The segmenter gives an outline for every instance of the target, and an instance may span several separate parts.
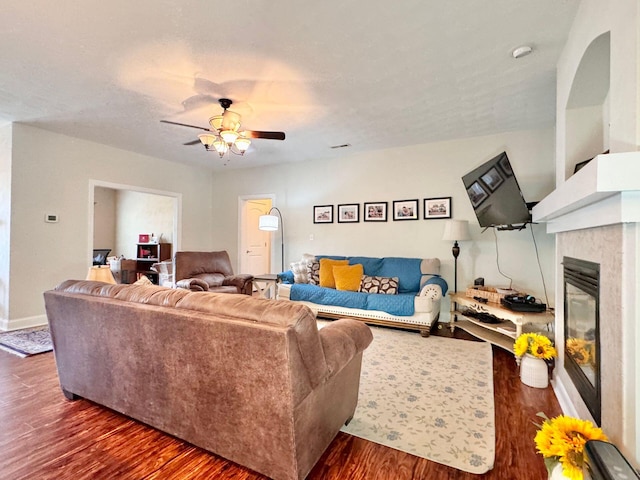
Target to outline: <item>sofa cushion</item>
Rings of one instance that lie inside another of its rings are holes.
[[[333,274],[337,290],[359,291],[362,277],[363,275],[363,267],[360,263],[355,265],[339,265],[333,266]]]
[[[362,264],[364,270],[363,274],[373,276],[378,275],[382,265],[382,258],[355,256],[357,257],[349,257],[349,264]]]
[[[366,310],[376,310],[399,316],[410,316],[415,313],[414,294],[401,294],[395,295],[373,294],[359,292],[343,291],[306,284],[295,284],[291,286],[290,295],[290,300],[295,301],[305,301],[317,304],[361,309]]]
[[[384,277],[398,277],[398,292],[403,293],[418,292],[420,288],[420,282],[422,273],[421,268],[422,259],[415,258],[383,257],[382,266],[376,275]]]
[[[322,258],[319,262],[320,266],[319,271],[319,285],[323,287],[332,288],[336,288],[335,279],[333,273],[333,267],[337,265],[348,265],[348,260],[335,260],[327,258]]]
[[[361,281],[359,291],[367,293],[374,293],[394,295],[398,293],[398,277],[387,277],[363,275]]]

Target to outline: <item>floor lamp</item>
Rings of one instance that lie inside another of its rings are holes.
[[[454,241],[454,244],[452,248],[452,252],[454,259],[454,291],[457,292],[457,261],[460,251],[458,241],[471,240],[469,229],[469,222],[464,220],[447,220],[445,224],[442,240],[445,241]]]
[[[258,229],[265,231],[277,231],[280,225],[281,233],[281,272],[284,272],[285,251],[284,236],[284,224],[281,212],[277,207],[272,207],[266,215],[261,215],[259,218],[259,224]],[[274,211],[278,213],[278,216],[272,214]]]

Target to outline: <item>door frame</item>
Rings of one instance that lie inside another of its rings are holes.
[[[243,254],[243,239],[244,233],[243,228],[245,224],[245,206],[248,201],[255,200],[269,199],[271,201],[272,207],[275,203],[276,194],[253,194],[249,195],[238,195],[238,234],[237,245],[238,257],[237,261],[238,263],[236,271],[240,271],[241,263],[241,257]],[[273,250],[273,243],[270,235],[268,248],[269,254],[269,271],[272,269],[274,255]]]

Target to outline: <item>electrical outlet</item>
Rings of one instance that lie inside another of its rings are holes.
[[[312,241],[314,240],[314,235],[312,234],[309,235],[309,240]]]
[[[57,223],[59,220],[59,218],[57,214],[46,214],[45,217],[45,222],[50,223]]]

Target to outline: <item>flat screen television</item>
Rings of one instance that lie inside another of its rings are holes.
[[[503,152],[462,177],[464,185],[481,227],[500,227],[508,229],[517,228],[523,228],[526,224],[531,222],[531,213],[523,197],[521,190],[514,174],[506,152]]]
[[[111,251],[111,249],[94,249],[93,252],[93,265],[106,265],[107,263],[107,258],[109,254]]]

